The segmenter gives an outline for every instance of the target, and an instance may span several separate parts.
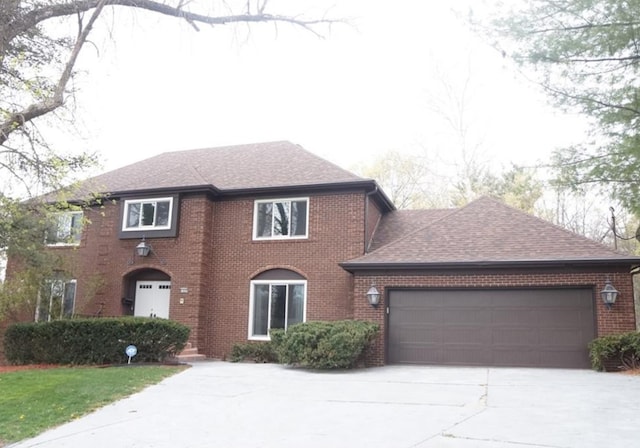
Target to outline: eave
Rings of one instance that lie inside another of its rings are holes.
[[[607,266],[629,267],[630,271],[640,266],[640,258],[608,258],[606,259],[577,259],[555,260],[516,260],[441,262],[393,262],[389,263],[375,262],[343,262],[338,264],[348,272],[369,271],[423,271],[452,270],[519,269],[552,268],[571,268]]]

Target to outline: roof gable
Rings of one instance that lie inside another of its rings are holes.
[[[640,262],[640,258],[623,255],[589,239],[487,197],[483,197],[461,208],[446,214],[403,237],[381,247],[364,256],[342,264],[347,267],[382,265],[477,264],[521,263],[544,262],[601,260]]]

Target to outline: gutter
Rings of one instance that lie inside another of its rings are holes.
[[[628,266],[633,265],[631,273],[640,273],[640,267],[636,264],[640,262],[640,258],[630,258],[628,259],[603,259],[587,260],[583,259],[573,260],[525,260],[503,261],[481,261],[459,262],[428,262],[424,263],[406,262],[387,263],[379,262],[368,263],[350,262],[346,262],[338,263],[341,267],[349,272],[353,272],[365,270],[382,270],[386,271],[415,270],[469,269],[522,268],[567,267],[585,267],[609,265],[624,266]]]

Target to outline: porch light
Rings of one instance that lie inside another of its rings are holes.
[[[608,278],[605,283],[604,289],[600,293],[601,297],[606,307],[610,310],[615,302],[619,293],[611,283],[611,282]]]
[[[375,286],[371,286],[371,287],[366,294],[368,302],[374,308],[378,306],[380,298],[380,294],[378,290],[377,290]]]
[[[146,242],[144,237],[143,237],[141,242],[137,245],[135,249],[138,256],[143,257],[144,257],[148,256],[151,250],[151,248]]]
[[[165,260],[160,257],[150,244],[147,243],[143,235],[142,239],[136,246],[133,250],[133,256],[128,262],[129,265],[133,265],[135,262],[136,255],[139,257],[147,257],[152,254],[156,256],[162,265],[166,264]]]

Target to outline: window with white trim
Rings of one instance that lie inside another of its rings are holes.
[[[172,221],[173,205],[173,197],[166,197],[164,198],[125,200],[122,228],[123,231],[160,230],[170,229]]]
[[[276,328],[287,329],[292,325],[306,321],[306,281],[300,280],[288,281],[255,280],[251,282],[249,328],[249,339],[269,340],[269,329]]]
[[[47,281],[41,289],[38,299],[35,318],[36,321],[49,321],[64,318],[72,317],[74,312],[77,281],[74,279],[69,280],[59,279],[53,279]]]
[[[289,199],[267,200],[256,200],[254,208],[254,239],[276,239],[299,238],[307,238],[308,234],[308,198],[293,198]]]
[[[83,223],[83,211],[73,211],[71,212],[65,212],[55,213],[51,224],[47,230],[45,238],[47,245],[53,246],[80,245]]]

